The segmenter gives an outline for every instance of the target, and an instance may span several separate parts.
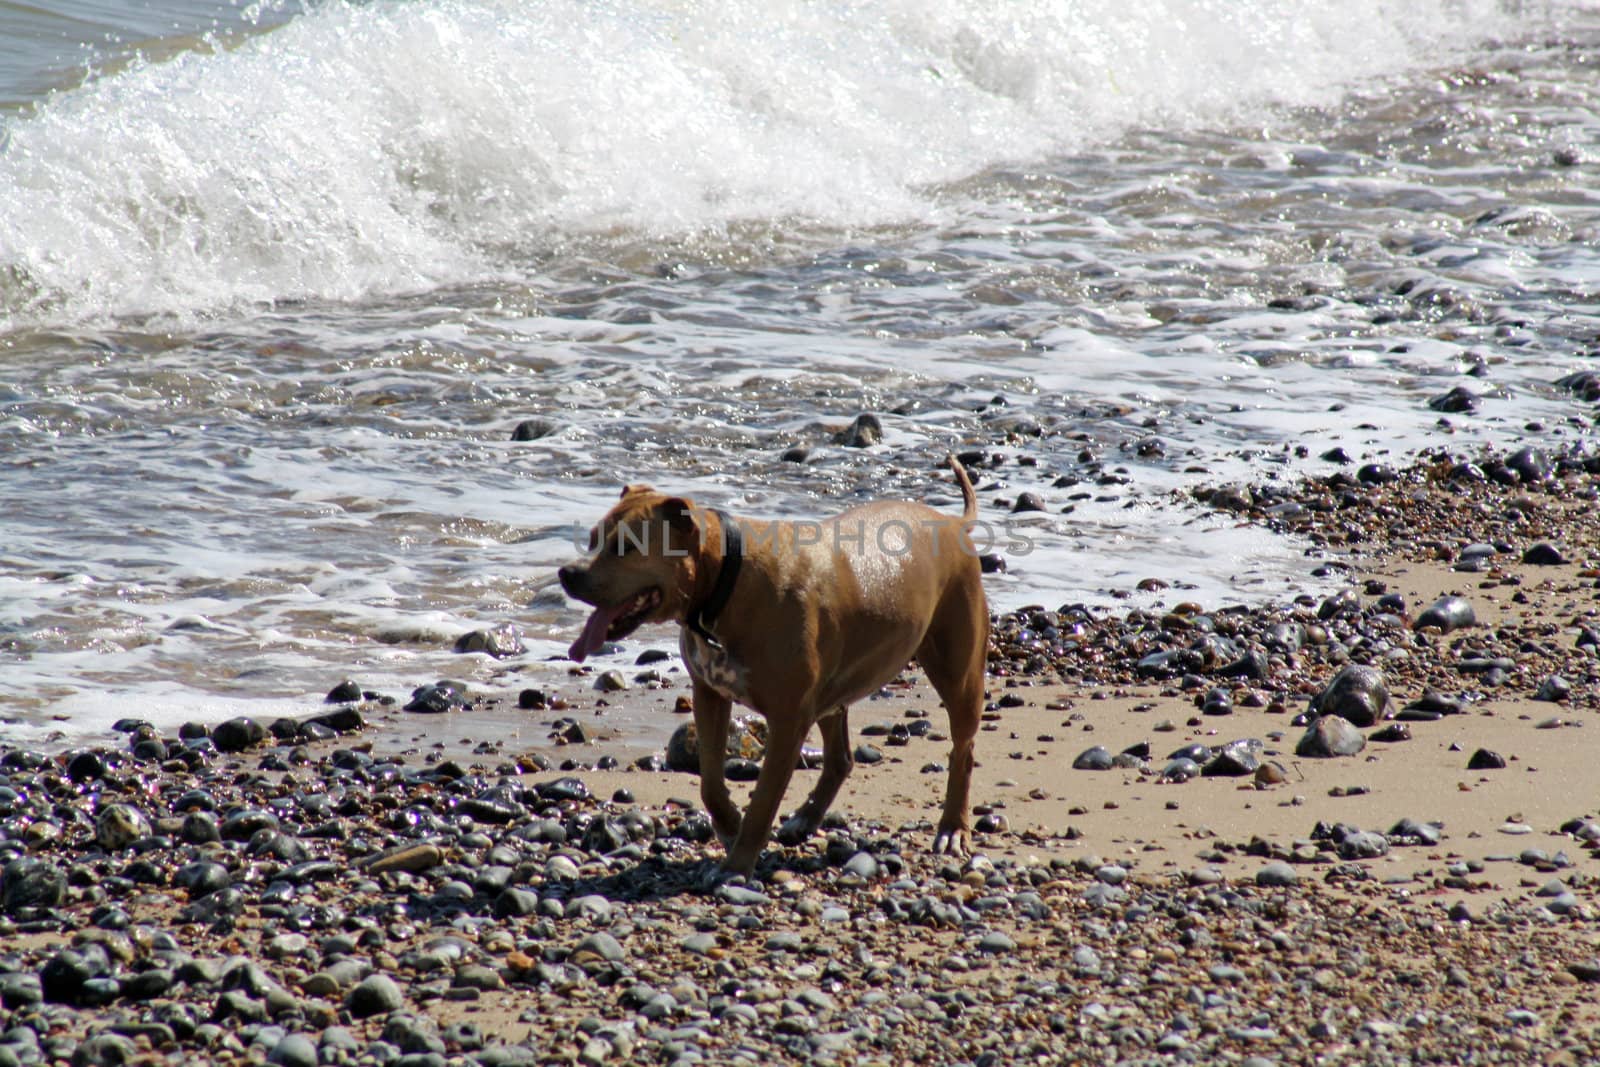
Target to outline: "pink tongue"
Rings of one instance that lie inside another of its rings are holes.
[[[569,648],[569,659],[579,663],[599,649],[605,641],[607,631],[614,620],[623,613],[629,602],[626,601],[613,607],[597,607],[588,618],[582,632]]]

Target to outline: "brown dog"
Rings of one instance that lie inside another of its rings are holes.
[[[569,654],[577,662],[646,622],[679,622],[681,652],[692,679],[704,803],[728,852],[723,869],[748,874],[758,859],[810,728],[819,724],[825,753],[820,779],[804,804],[779,832],[782,840],[795,843],[815,831],[853,766],[847,723],[847,705],[881,688],[915,656],[947,708],[952,740],[946,795],[933,849],[940,852],[964,852],[968,830],[967,805],[983,696],[989,620],[976,552],[968,532],[977,515],[977,497],[963,467],[949,457],[965,503],[960,519],[914,503],[879,502],[857,507],[822,523],[741,521],[642,486],[626,486],[620,500],[591,532],[589,559],[560,568],[559,581],[570,596],[596,606]],[[762,713],[769,727],[766,756],[742,821],[726,787],[723,766],[733,700]]]

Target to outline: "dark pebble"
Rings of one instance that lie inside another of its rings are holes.
[[[1222,677],[1240,677],[1255,680],[1265,679],[1269,672],[1269,662],[1267,656],[1259,650],[1250,650],[1237,659],[1219,669],[1216,673]]]
[[[1107,748],[1097,745],[1083,751],[1074,760],[1072,764],[1073,769],[1080,770],[1102,771],[1111,769],[1113,765],[1113,756]]]
[[[1318,618],[1324,621],[1346,615],[1360,615],[1361,603],[1359,595],[1355,589],[1347,588],[1325,599],[1318,607]]]
[[[347,679],[339,683],[328,692],[324,702],[337,704],[359,702],[362,698],[362,690],[356,682]]]
[[[847,447],[864,448],[880,443],[883,438],[883,429],[880,419],[873,413],[861,413],[846,429],[836,436],[835,442]]]
[[[344,707],[308,717],[302,724],[301,735],[310,739],[320,727],[336,734],[355,732],[365,728],[365,721],[361,713],[352,707]]]
[[[421,687],[413,692],[411,700],[402,708],[406,711],[431,714],[445,713],[456,707],[461,706],[463,702],[459,691],[449,686],[435,684]]]
[[[1517,450],[1507,457],[1504,462],[1505,467],[1516,473],[1523,483],[1533,484],[1545,481],[1554,476],[1555,466],[1548,455],[1539,449],[1528,446]]]
[[[1364,465],[1357,470],[1357,480],[1364,484],[1379,485],[1392,483],[1398,480],[1399,476],[1398,472],[1390,465],[1373,463]]]
[[[50,908],[61,904],[65,896],[67,884],[65,875],[53,864],[46,860],[30,857],[22,857],[9,861],[0,871],[0,909],[7,914],[15,914],[22,908]]]
[[[760,765],[756,761],[742,758],[729,758],[724,765],[724,774],[727,780],[736,782],[753,781],[759,777]]]
[[[372,974],[354,987],[345,998],[345,1007],[354,1018],[365,1018],[398,1010],[404,1004],[404,998],[398,985],[387,974]]]
[[[1477,412],[1480,402],[1479,396],[1463,386],[1457,386],[1445,394],[1430,399],[1427,406],[1432,410],[1444,413],[1459,414],[1469,414]]]
[[[1564,565],[1569,562],[1567,558],[1558,548],[1547,542],[1539,542],[1527,548],[1522,557],[1522,562],[1529,565],[1548,566],[1555,566]]]
[[[268,729],[250,717],[238,717],[218,724],[212,729],[211,740],[218,750],[225,753],[238,752],[265,742],[270,735]]]
[[[1224,746],[1203,766],[1201,773],[1206,777],[1240,777],[1254,774],[1260,764],[1259,752],[1261,747],[1259,742],[1240,741]]]
[[[173,877],[173,884],[188,891],[191,899],[197,899],[226,888],[232,884],[232,877],[227,868],[218,863],[207,861],[196,861],[180,868]]]
[[[1499,754],[1483,748],[1478,748],[1469,759],[1466,769],[1475,770],[1502,769],[1507,766],[1506,758]]]
[[[567,802],[580,802],[590,798],[590,790],[582,780],[571,777],[564,777],[546,783],[542,783],[535,787],[540,800],[558,803]]]
[[[559,424],[541,416],[519,421],[513,429],[510,439],[515,442],[524,442],[540,439],[553,434],[559,430]]]
[[[72,755],[67,764],[67,775],[75,782],[82,782],[96,780],[102,777],[106,770],[105,759],[98,753],[91,750],[85,750]]]
[[[1309,709],[1313,714],[1338,716],[1359,727],[1373,726],[1387,714],[1391,702],[1382,673],[1374,668],[1352,663],[1341,669],[1321,692],[1312,698]]]

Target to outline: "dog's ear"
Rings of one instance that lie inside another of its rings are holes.
[[[681,496],[671,496],[656,504],[656,513],[675,535],[675,544],[699,544],[702,534],[706,533],[706,527],[702,521],[702,510],[695,506],[693,501],[689,501]],[[677,537],[682,537],[682,541],[677,541]]]
[[[686,530],[699,528],[699,509],[688,499],[680,497],[669,497],[662,500],[657,506],[658,513],[672,524]]]
[[[632,484],[630,485],[625,485],[621,491],[620,498],[624,499],[632,495],[653,492],[653,487],[643,484]]]

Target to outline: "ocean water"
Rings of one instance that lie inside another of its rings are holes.
[[[1321,590],[1305,545],[1207,515],[1182,500],[1197,485],[1332,470],[1321,454],[1338,445],[1361,463],[1432,445],[1585,444],[1595,413],[1553,385],[1597,353],[1600,12],[1592,4],[1490,0],[1149,0],[1145,2],[425,0],[238,5],[202,0],[69,0],[48,10],[0,1],[0,731],[11,738],[99,736],[122,715],[162,722],[309,711],[344,676],[396,696],[443,676],[502,693],[551,677],[584,616],[549,581],[623,483],[647,481],[744,514],[806,517],[886,494],[959,505],[935,466],[947,449],[986,451],[979,495],[996,523],[1021,491],[1043,497],[988,589],[993,606],[1250,602]],[[466,630],[517,626],[528,652],[504,659],[451,651]],[[833,436],[862,411],[880,416],[883,442],[850,449]],[[675,632],[657,626],[599,663],[626,667],[643,647],[675,648]],[[1482,397],[1477,413],[1441,416],[1427,401],[1461,384]],[[510,440],[525,419],[543,435]]]

